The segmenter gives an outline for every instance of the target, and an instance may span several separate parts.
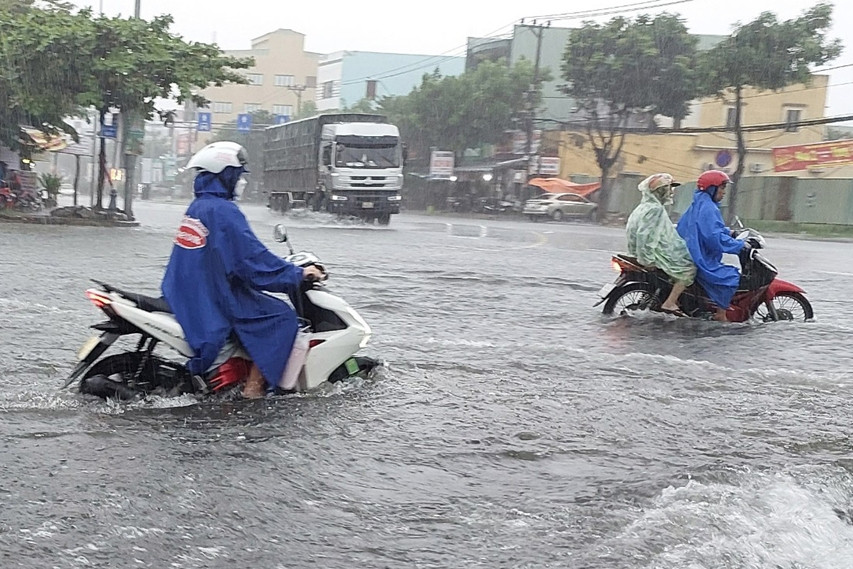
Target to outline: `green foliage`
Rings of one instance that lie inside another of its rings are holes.
[[[633,20],[617,17],[604,24],[587,22],[579,29],[572,32],[564,54],[562,68],[563,76],[568,82],[565,92],[576,100],[579,107],[590,113],[597,113],[603,103],[612,111],[625,114],[640,112],[682,118],[687,114],[688,103],[697,92],[692,87],[692,69],[696,54],[696,39],[689,34],[681,19],[668,13],[653,17],[642,15]]]
[[[402,135],[413,155],[427,157],[432,146],[462,154],[466,149],[499,142],[507,131],[515,126],[513,120],[524,107],[527,91],[533,80],[534,72],[532,63],[523,59],[511,68],[503,63],[483,62],[476,69],[459,76],[443,77],[436,71],[423,77],[421,84],[408,95],[381,99],[376,109],[400,127]],[[533,102],[539,104],[538,91]],[[543,74],[541,81],[548,76]]]
[[[33,125],[49,132],[69,128],[63,121],[66,116],[77,114],[81,103],[80,94],[87,89],[86,78],[91,62],[92,39],[89,33],[88,12],[84,10],[78,17],[63,9],[22,9],[20,3],[8,3],[0,5],[0,58],[4,63],[0,71],[0,99],[5,102],[0,108],[0,143],[27,154],[29,150],[21,140],[19,125]]]
[[[372,113],[376,112],[376,103],[372,100],[367,98],[363,98],[354,104],[350,106],[344,107],[344,112],[361,113]]]
[[[773,13],[764,12],[753,21],[739,27],[727,38],[703,55],[700,60],[701,80],[700,84],[704,94],[724,94],[727,89],[749,85],[760,90],[777,90],[789,85],[809,82],[811,78],[810,66],[824,64],[840,55],[842,48],[840,40],[827,40],[826,34],[831,24],[832,6],[828,4],[818,4],[804,13],[800,18],[779,22]]]
[[[297,120],[310,117],[318,114],[317,108],[315,102],[311,100],[307,100],[302,102],[301,107],[292,120]]]
[[[55,174],[46,173],[39,176],[39,181],[44,190],[49,194],[52,199],[56,200],[61,188],[63,177]]]
[[[562,73],[567,82],[564,92],[572,97],[585,116],[587,136],[592,145],[602,176],[602,189],[598,198],[606,205],[609,191],[609,172],[619,158],[624,140],[625,129],[632,118],[645,120],[651,128],[654,115],[670,116],[679,121],[687,115],[689,102],[696,96],[693,73],[697,39],[690,35],[679,17],[667,13],[653,17],[642,15],[633,20],[617,17],[604,24],[588,22],[571,34],[563,58]]]
[[[699,63],[702,93],[730,99],[736,108],[734,130],[736,135],[738,160],[733,177],[734,185],[729,194],[729,217],[736,216],[737,184],[744,170],[747,151],[741,117],[743,91],[748,86],[761,90],[778,90],[793,84],[808,84],[812,77],[810,67],[827,63],[840,55],[843,47],[839,39],[829,40],[826,35],[831,25],[832,5],[818,4],[796,19],[779,22],[774,14],[765,12],[751,22],[740,26],[727,38],[702,56]]]
[[[254,62],[249,58],[235,58],[223,55],[216,45],[185,41],[168,30],[172,22],[172,16],[159,16],[150,21],[140,19],[108,18],[103,16],[90,21],[93,46],[90,63],[88,89],[81,94],[81,103],[94,106],[99,110],[117,107],[125,111],[141,111],[147,119],[154,115],[154,101],[156,97],[175,98],[179,103],[189,99],[201,108],[210,102],[196,91],[211,85],[220,86],[227,82],[246,83],[246,79],[234,70],[248,68]]]

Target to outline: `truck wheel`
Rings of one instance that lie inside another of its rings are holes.
[[[389,225],[390,221],[390,214],[388,213],[383,213],[378,216],[378,221],[379,225]]]

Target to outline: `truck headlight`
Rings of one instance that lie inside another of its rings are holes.
[[[347,201],[349,197],[340,195],[333,194],[331,197],[332,202],[333,201]]]
[[[400,195],[392,195],[387,197],[387,199],[390,201],[401,201],[401,199],[402,199]]]

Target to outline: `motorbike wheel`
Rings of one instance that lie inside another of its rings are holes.
[[[603,310],[603,314],[608,315],[627,315],[634,311],[644,310],[654,307],[659,306],[661,302],[657,297],[654,287],[648,283],[631,283],[613,291],[604,306]]]
[[[187,385],[189,376],[180,372],[173,366],[161,366],[161,360],[156,357],[150,357],[135,383],[131,385],[142,360],[143,354],[139,352],[128,352],[109,356],[95,363],[85,374],[80,382],[80,392],[105,398],[131,399],[137,395],[150,393],[158,389],[170,391],[179,388],[182,393],[192,391],[191,386]],[[167,373],[157,374],[160,367]]]
[[[814,316],[812,307],[810,303],[801,293],[795,292],[783,291],[778,294],[771,300],[760,305],[756,311],[756,317],[765,322],[778,321],[806,321],[811,320]],[[776,316],[774,317],[773,312],[768,305],[771,301],[775,310]]]

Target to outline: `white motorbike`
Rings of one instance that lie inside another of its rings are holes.
[[[125,291],[106,283],[95,281],[100,287],[88,289],[85,294],[109,319],[91,327],[102,333],[89,339],[78,352],[78,363],[61,388],[66,388],[79,379],[80,392],[106,398],[130,399],[154,393],[169,396],[187,393],[206,394],[224,390],[244,378],[234,375],[234,370],[224,370],[235,355],[246,360],[250,357],[231,341],[211,368],[202,376],[191,374],[184,363],[163,356],[154,349],[164,344],[185,358],[191,358],[194,352],[187,343],[183,331],[165,300]],[[377,364],[376,360],[355,354],[369,343],[371,328],[347,302],[327,291],[324,283],[304,281],[298,290],[289,295],[307,340],[307,356],[299,373],[296,387],[287,391],[308,391],[326,382],[336,382],[354,376],[366,377]],[[291,254],[285,259],[301,267],[315,265],[323,268],[318,258],[310,252],[294,252],[282,225],[276,225],[274,233],[277,242],[287,242]],[[116,341],[125,336],[138,336],[135,350],[101,357]]]

